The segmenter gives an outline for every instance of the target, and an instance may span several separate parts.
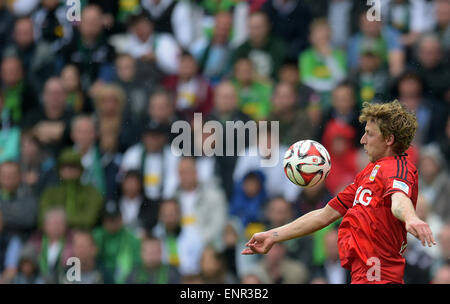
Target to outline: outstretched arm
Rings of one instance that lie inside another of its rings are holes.
[[[437,245],[433,237],[432,232],[428,224],[418,218],[416,214],[412,203],[409,197],[404,194],[400,192],[395,192],[391,197],[392,202],[391,209],[392,212],[395,217],[405,223],[406,230],[417,238],[421,241],[423,246],[426,246],[427,243],[430,248],[433,245]]]
[[[334,222],[343,216],[339,212],[327,205],[323,208],[319,209],[310,212],[298,218],[294,221],[288,224],[267,231],[254,234],[250,240],[246,244],[247,248],[242,251],[242,254],[251,254],[260,253],[265,254],[270,250],[274,243],[289,240],[291,239],[305,236],[323,228]]]

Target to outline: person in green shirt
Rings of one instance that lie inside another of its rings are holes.
[[[254,78],[253,65],[249,58],[239,58],[234,65],[234,78],[233,83],[236,89],[238,96],[238,106],[241,111],[248,115],[253,119],[257,121],[266,118],[270,111],[270,98],[272,90],[272,87],[270,83],[266,81],[260,81]]]
[[[59,185],[46,188],[41,196],[38,221],[40,226],[42,226],[44,216],[48,209],[52,209],[58,206],[62,206],[66,212],[68,225],[70,228],[91,229],[96,225],[100,215],[103,205],[102,195],[93,186],[87,185],[82,185],[80,180],[83,169],[80,154],[69,147],[62,151],[58,160],[59,175],[61,181]]]
[[[116,201],[108,201],[105,206],[102,223],[102,227],[96,228],[93,232],[93,236],[99,250],[98,255],[98,260],[101,264],[105,283],[111,284],[114,283],[118,284],[125,283],[130,274],[141,262],[140,256],[141,248],[141,244],[139,239],[134,234],[124,227],[119,205]]]
[[[331,44],[331,31],[329,26],[327,20],[323,18],[319,18],[312,22],[310,29],[310,40],[312,47],[307,49],[301,53],[299,57],[300,73],[300,77],[304,83],[320,93],[321,97],[322,107],[327,108],[331,106],[331,92],[338,83],[346,77],[346,59],[344,53],[338,49],[334,49]]]

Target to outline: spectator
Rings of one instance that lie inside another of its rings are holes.
[[[177,175],[178,157],[174,155],[168,142],[168,127],[167,125],[151,121],[148,121],[144,127],[141,142],[129,148],[124,154],[120,168],[122,173],[132,169],[137,170],[142,173],[144,184],[144,191],[145,195],[152,203],[157,204],[163,199],[169,198],[173,196],[177,186]]]
[[[256,74],[262,77],[270,78],[271,77],[276,78],[280,67],[284,60],[287,54],[284,42],[274,35],[271,35],[270,30],[270,26],[268,16],[263,12],[255,12],[250,15],[248,19],[249,39],[236,49],[233,55],[233,62],[242,57],[248,57],[253,63]]]
[[[308,114],[307,110],[300,108],[298,102],[297,93],[294,86],[287,82],[280,82],[275,86],[271,100],[272,106],[272,111],[268,118],[269,121],[279,121],[279,126],[280,142],[282,145],[289,146],[300,140],[307,139],[313,139],[318,131],[316,126],[312,123]]]
[[[210,246],[207,246],[204,250],[202,255],[201,262],[201,274],[202,279],[205,284],[232,284],[236,283],[236,279],[227,269],[223,255]]]
[[[311,281],[317,281],[318,279],[322,279],[328,284],[346,284],[350,283],[351,279],[349,271],[341,267],[337,243],[338,239],[338,233],[337,229],[331,229],[326,233],[325,238],[325,245],[326,259],[321,265],[314,268],[312,276]]]
[[[11,160],[17,160],[19,156],[20,152],[20,136],[21,132],[19,128],[12,123],[9,111],[8,109],[4,107],[4,100],[2,95],[0,92],[0,156],[0,163],[4,161]]]
[[[117,83],[124,92],[127,99],[125,103],[124,113],[125,120],[131,122],[137,118],[142,120],[145,116],[147,100],[155,90],[160,80],[159,72],[155,70],[150,70],[141,67],[133,57],[127,54],[122,54],[116,57],[115,65],[117,72]],[[141,70],[147,70],[144,72]]]
[[[299,57],[299,68],[302,81],[320,94],[321,105],[325,110],[331,105],[330,96],[331,92],[339,82],[343,80],[346,75],[346,59],[344,53],[338,49],[334,49],[331,44],[331,32],[327,19],[315,19],[310,27],[310,39],[312,47],[302,52]]]
[[[23,124],[24,128],[32,128],[33,133],[41,143],[43,143],[50,153],[54,156],[58,155],[62,148],[68,144],[70,140],[70,121],[72,118],[73,113],[66,107],[66,94],[61,79],[53,77],[47,80],[44,88],[43,97],[43,104],[41,110],[34,112],[27,112],[28,115],[25,118]]]
[[[19,236],[13,235],[4,231],[3,228],[3,219],[2,212],[0,209],[0,284],[9,283],[11,282],[17,273],[19,261],[20,254],[22,247],[22,243]]]
[[[2,112],[7,113],[11,119],[11,123],[20,125],[27,114],[34,111],[38,105],[38,100],[34,91],[28,84],[24,77],[24,73],[21,61],[18,57],[4,57],[1,62],[0,81],[2,91],[1,98],[3,101]]]
[[[66,44],[70,41],[73,35],[73,31],[72,26],[66,16],[67,12],[67,8],[60,5],[60,0],[42,0],[39,7],[34,12],[32,15],[33,22],[35,30],[35,40],[40,41],[44,41],[50,44],[51,46],[52,53],[56,53]]]
[[[440,250],[440,256],[436,259],[435,259],[431,268],[431,274],[433,278],[437,275],[439,269],[440,269],[445,265],[449,263],[450,255],[450,225],[446,222],[441,228],[438,235],[438,239]]]
[[[148,64],[155,64],[164,74],[175,74],[178,68],[178,57],[180,50],[178,45],[174,38],[170,34],[157,32],[154,27],[154,23],[147,14],[141,13],[131,18],[128,28],[127,43],[126,47],[123,51],[131,56]]]
[[[162,202],[159,213],[158,223],[153,230],[153,234],[160,239],[163,245],[163,263],[177,267],[179,272],[184,277],[200,274],[200,261],[204,246],[201,233],[194,227],[183,227],[181,220],[181,211],[178,201],[171,199]]]
[[[59,283],[60,276],[66,266],[67,260],[73,255],[72,246],[72,234],[67,225],[66,215],[64,209],[60,208],[54,208],[47,211],[44,216],[44,220],[42,232],[37,232],[30,237],[26,246],[24,247],[30,246],[35,252],[35,256],[37,257],[38,271],[43,282],[47,284],[54,284]]]
[[[265,255],[259,265],[262,269],[270,278],[270,282],[273,284],[304,284],[308,282],[309,273],[305,265],[295,259],[290,258],[286,256],[286,250],[285,245],[280,243],[275,243],[270,252]]]
[[[263,5],[262,9],[267,15],[272,25],[273,33],[277,35],[284,40],[284,41],[288,46],[288,50],[287,52],[288,56],[292,58],[297,56],[301,51],[305,49],[308,44],[308,34],[307,30],[311,21],[312,16],[311,11],[307,5],[305,5],[304,1],[292,0],[285,1],[269,0]]]
[[[199,71],[214,85],[220,82],[230,71],[229,65],[230,65],[233,47],[230,41],[233,22],[231,13],[226,12],[219,12],[214,17],[214,27],[210,36],[204,34],[193,43],[190,47],[190,51],[195,57],[198,63]]]
[[[439,268],[436,274],[432,280],[431,283],[434,284],[450,284],[450,265],[446,264]]]
[[[125,228],[123,224],[119,206],[116,201],[108,201],[105,206],[102,221],[102,226],[97,228],[93,232],[93,236],[98,249],[98,258],[101,262],[101,267],[105,284],[120,283],[124,283],[131,272],[140,262],[140,253],[141,247],[140,240],[131,232]]]
[[[253,65],[251,60],[245,57],[237,59],[234,65],[234,83],[239,99],[238,106],[241,111],[256,121],[265,119],[270,114],[270,97],[272,88],[270,83],[264,80],[260,81],[254,76]]]
[[[117,85],[106,84],[99,87],[95,100],[96,112],[98,124],[99,136],[99,147],[102,152],[110,155],[113,160],[116,153],[123,153],[130,147],[138,142],[140,136],[138,124],[136,121],[127,121],[124,112],[124,106],[126,101],[124,93]]]
[[[231,199],[232,193],[233,177],[233,173],[238,159],[237,155],[238,151],[237,142],[237,136],[242,136],[242,134],[239,135],[240,130],[233,130],[232,134],[229,130],[227,133],[226,121],[247,123],[250,119],[246,114],[239,110],[237,105],[238,99],[236,90],[231,82],[225,81],[216,86],[214,93],[214,106],[207,120],[212,120],[220,122],[223,130],[222,137],[224,140],[223,150],[226,151],[231,148],[226,145],[227,140],[234,139],[232,156],[216,156],[216,160],[218,168],[220,179],[228,199]],[[248,134],[244,134],[245,138],[245,145],[248,145],[249,138]]]
[[[263,212],[263,207],[266,202],[267,195],[264,186],[265,176],[259,171],[252,171],[245,175],[242,181],[235,185],[233,198],[230,203],[230,215],[235,216],[240,220],[240,223],[245,229],[249,223],[259,223],[263,222],[264,215]]]
[[[64,275],[60,278],[60,282],[67,284],[99,284],[106,283],[100,268],[96,260],[99,250],[96,244],[91,233],[86,231],[76,231],[73,236],[73,256],[79,259],[80,271],[80,276],[79,281],[70,279],[67,275]],[[68,268],[67,271],[71,271]],[[62,273],[66,274],[66,272]]]
[[[83,169],[81,162],[81,155],[69,148],[67,148],[61,152],[58,161],[58,170],[61,182],[56,186],[51,186],[45,189],[40,199],[39,216],[39,223],[42,227],[45,213],[50,209],[60,206],[65,210],[69,228],[91,229],[97,224],[103,204],[102,197],[93,186],[86,185],[82,185],[80,181]]]
[[[434,0],[435,15],[435,19],[436,23],[434,28],[434,32],[438,35],[440,40],[442,43],[444,50],[448,53],[450,46],[450,3],[445,0]]]
[[[145,231],[151,231],[156,224],[158,215],[159,205],[147,200],[144,195],[143,191],[142,176],[138,170],[130,170],[126,172],[121,184],[121,196],[119,200],[119,206],[122,216],[122,220],[126,228],[131,231],[140,238],[144,235]]]
[[[419,170],[420,176],[419,191],[431,205],[431,212],[439,216],[444,221],[450,220],[450,210],[448,202],[448,198],[450,195],[450,178],[446,169],[445,161],[442,154],[437,146],[433,144],[425,146],[421,149]]]
[[[154,22],[155,32],[167,33],[173,35],[182,47],[188,47],[193,41],[195,33],[194,25],[194,21],[192,18],[192,4],[188,1],[162,0],[142,0],[141,3],[142,7],[151,17]]]
[[[175,101],[175,108],[181,115],[183,119],[189,122],[193,120],[194,113],[200,113],[205,116],[209,114],[213,105],[213,91],[207,79],[206,79],[198,73],[198,65],[195,58],[189,52],[183,52],[180,58],[178,71],[177,75],[167,77],[164,81],[164,86],[169,92],[173,92]]]
[[[22,180],[24,187],[27,187],[35,197],[40,197],[44,188],[58,183],[58,175],[56,165],[56,160],[49,153],[45,152],[43,146],[32,132],[29,131],[22,134],[20,144],[20,164],[22,175]]]
[[[13,284],[42,284],[43,281],[39,273],[39,267],[37,259],[37,254],[33,247],[25,246],[21,251],[20,255],[18,271],[12,281]]]
[[[369,46],[372,48],[376,48],[382,57],[382,65],[388,65],[389,74],[393,77],[400,75],[403,71],[405,63],[405,55],[401,43],[401,38],[398,32],[390,27],[382,25],[381,21],[370,21],[367,17],[367,10],[359,14],[359,27],[360,31],[351,38],[349,42],[347,56],[350,69],[352,70],[356,69],[360,61],[360,56],[362,51]]]
[[[421,77],[424,81],[424,84],[426,89],[425,93],[430,95],[439,101],[449,101],[448,94],[450,88],[449,65],[445,58],[445,52],[438,36],[434,34],[425,34],[419,41],[417,51],[417,57],[418,65],[415,67]]]
[[[80,74],[78,68],[72,64],[67,64],[62,70],[60,74],[61,81],[65,91],[66,91],[67,97],[66,99],[68,107],[75,113],[92,113],[94,109],[92,103],[91,99],[84,93],[86,92],[82,90],[81,85]]]
[[[446,164],[449,169],[450,165],[450,113],[447,115],[447,119],[442,134],[438,137],[437,142],[444,157],[446,161]]]
[[[138,284],[179,284],[180,280],[180,275],[176,267],[167,264],[162,261],[162,245],[160,239],[151,236],[142,240],[141,249],[141,255],[142,265],[140,265],[132,272],[127,280],[127,283]]]
[[[81,86],[83,90],[87,90],[95,83],[99,81],[111,81],[113,77],[113,73],[112,64],[115,53],[113,48],[108,44],[104,33],[102,21],[102,11],[97,5],[88,5],[83,8],[81,15],[81,21],[79,29],[74,34],[70,42],[61,49],[63,65],[68,64],[72,64],[76,65],[80,72],[81,78]]]
[[[352,18],[352,8],[359,3],[352,0],[333,0],[329,2],[328,13],[327,17],[329,21],[331,32],[332,45],[340,49],[345,49],[348,43],[351,34]]]
[[[208,245],[212,245],[216,248],[221,248],[222,244],[221,238],[226,221],[227,211],[227,202],[222,189],[218,187],[213,183],[203,183],[199,182],[194,158],[185,157],[181,159],[178,166],[179,186],[175,195],[180,204],[181,209],[182,223],[183,227],[187,227],[194,226],[201,233],[203,242]]]
[[[223,232],[223,239],[224,247],[222,251],[222,254],[224,258],[227,269],[234,277],[238,278],[239,274],[243,267],[243,266],[248,260],[240,254],[240,253],[245,245],[245,239],[242,233],[243,228],[239,221],[233,218],[229,218]]]
[[[295,201],[293,206],[294,218],[297,218],[314,210],[322,208],[326,205],[329,200],[333,197],[331,193],[327,190],[325,183],[320,183],[319,185],[312,187],[305,188],[300,195],[296,201]]]
[[[19,164],[15,162],[5,162],[0,165],[0,212],[2,213],[3,221],[3,230],[7,233],[20,236],[24,241],[28,238],[30,234],[36,226],[37,210],[38,206],[35,197],[25,191],[21,182],[21,173]]]
[[[39,30],[34,27],[32,19],[28,17],[21,17],[16,20],[14,27],[12,43],[5,48],[3,56],[7,57],[11,57],[11,56],[19,58],[23,66],[23,73],[25,81],[37,94],[41,94],[45,80],[54,75],[54,65],[53,58],[54,54],[49,44],[43,41],[35,39],[35,30]]]

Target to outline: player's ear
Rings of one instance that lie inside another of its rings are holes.
[[[385,138],[386,143],[388,146],[392,146],[394,144],[395,138],[393,134],[389,134],[391,135],[388,135],[386,139]]]

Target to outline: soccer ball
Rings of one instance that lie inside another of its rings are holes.
[[[318,142],[311,140],[303,140],[297,142],[290,146],[284,156],[283,165],[285,173],[289,180],[296,185],[303,187],[311,187],[316,185],[325,180],[331,168],[331,160],[328,151]]]

